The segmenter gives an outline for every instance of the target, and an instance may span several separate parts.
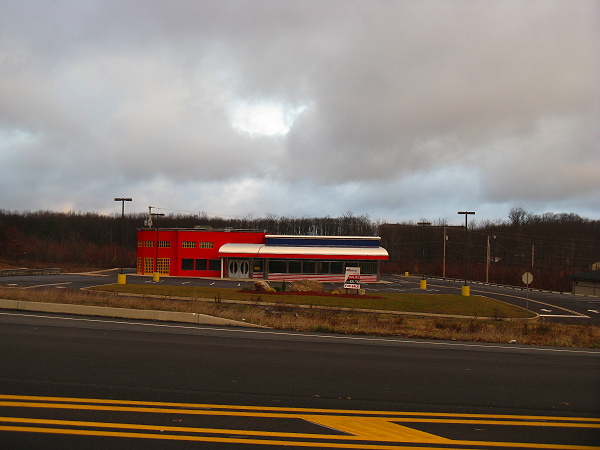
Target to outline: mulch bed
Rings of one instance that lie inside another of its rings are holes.
[[[331,297],[342,298],[381,299],[385,297],[370,295],[344,294],[333,294],[324,292],[310,291],[294,291],[272,292],[253,290],[249,290],[243,289],[238,291],[239,292],[250,294],[269,295],[287,295],[310,296],[314,296]]]

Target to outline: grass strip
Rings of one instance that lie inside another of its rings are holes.
[[[96,290],[128,294],[153,295],[168,297],[181,297],[193,299],[214,299],[233,300],[260,303],[264,302],[291,305],[302,305],[317,306],[329,308],[349,308],[419,313],[457,315],[473,317],[513,318],[532,318],[534,314],[522,308],[482,296],[473,296],[465,297],[460,295],[434,294],[379,293],[365,296],[311,295],[299,295],[288,293],[272,293],[245,291],[239,289],[183,286],[149,285],[126,284],[124,285],[114,284],[96,287]]]

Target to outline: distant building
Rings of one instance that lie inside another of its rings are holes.
[[[583,295],[600,296],[600,270],[593,270],[593,271],[577,274],[570,277],[573,281],[573,293]]]
[[[338,282],[344,281],[345,267],[360,267],[361,282],[374,282],[379,280],[381,260],[388,260],[388,252],[380,246],[380,238],[372,236],[313,236],[273,235],[254,230],[216,229],[200,228],[140,228],[137,233],[138,242],[136,272],[140,274],[150,274],[157,272],[163,275],[195,277],[211,277],[272,280],[277,281],[303,279]]]

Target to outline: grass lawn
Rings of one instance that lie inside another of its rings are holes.
[[[405,312],[461,315],[474,317],[519,318],[533,317],[533,314],[521,308],[482,296],[474,296],[464,297],[460,295],[377,293],[367,296],[302,295],[287,293],[267,293],[245,292],[238,289],[228,288],[212,288],[181,286],[167,286],[126,284],[124,285],[114,284],[95,288],[97,290],[124,293],[170,297],[186,297],[192,299],[216,299],[276,303],[295,305],[309,305],[336,308],[344,307],[348,308],[369,309]]]

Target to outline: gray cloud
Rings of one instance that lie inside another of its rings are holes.
[[[600,161],[598,123],[600,116],[600,5],[593,0],[396,1],[338,0],[295,2],[267,1],[54,1],[24,2],[8,0],[0,3],[0,188],[11,193],[0,206],[7,209],[63,209],[111,211],[111,196],[130,195],[143,211],[148,203],[174,209],[206,211],[223,214],[338,215],[348,211],[391,220],[454,217],[456,207],[477,209],[488,218],[504,217],[513,205],[539,212],[564,210],[600,219]],[[248,132],[236,124],[236,108],[240,105],[272,105],[290,117],[289,132],[272,135]]]

